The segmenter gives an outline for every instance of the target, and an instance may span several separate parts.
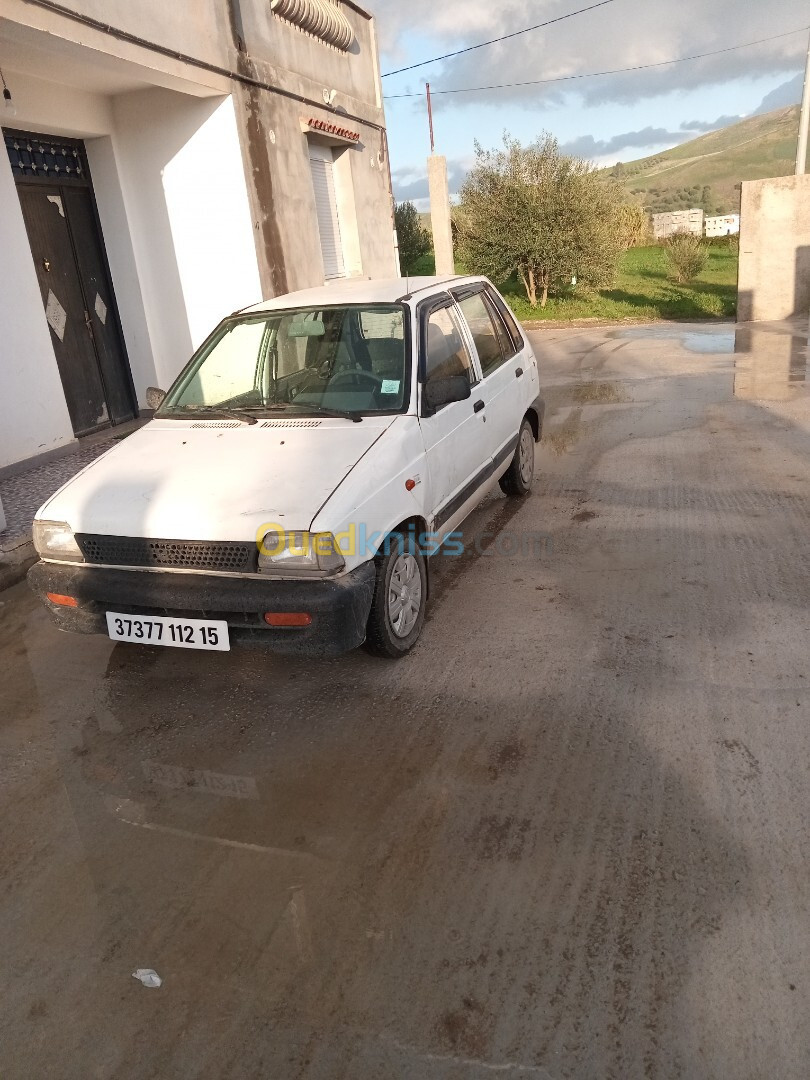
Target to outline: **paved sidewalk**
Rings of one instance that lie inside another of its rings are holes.
[[[31,529],[34,516],[39,507],[64,484],[85,467],[141,425],[135,423],[83,440],[78,449],[60,458],[52,459],[10,477],[0,477],[0,496],[6,520],[6,528],[0,532],[0,588],[7,587],[22,576],[35,555],[31,535]]]

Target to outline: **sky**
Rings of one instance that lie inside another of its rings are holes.
[[[645,157],[751,114],[800,101],[810,22],[807,0],[608,0],[598,8],[498,43],[396,75],[386,73],[577,11],[599,0],[364,0],[376,17],[395,196],[427,208],[426,161],[430,148],[424,89],[429,80],[433,97],[436,152],[447,156],[451,195],[456,195],[475,157],[475,140],[488,150],[500,144],[504,131],[526,143],[547,130],[557,138],[563,149],[603,165]],[[767,38],[775,39],[702,59],[633,72],[468,93],[440,94],[443,90],[566,78],[575,75],[656,63],[724,49]]]

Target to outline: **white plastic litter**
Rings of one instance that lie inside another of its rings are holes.
[[[161,986],[162,980],[153,969],[138,969],[132,973],[132,977],[137,979],[145,986],[149,988],[157,988]]]

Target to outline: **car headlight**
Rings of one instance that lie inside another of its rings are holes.
[[[324,572],[332,572],[342,568],[345,563],[334,535],[330,533],[323,533],[270,531],[264,534],[260,542],[258,564],[259,571],[293,572],[307,571]]]
[[[72,530],[67,523],[41,520],[35,520],[32,529],[34,544],[40,558],[74,562],[83,562],[84,558],[75,538]]]

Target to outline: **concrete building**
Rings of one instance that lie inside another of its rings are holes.
[[[807,318],[810,308],[810,174],[805,174],[742,182],[737,317],[740,322],[783,320],[797,314]]]
[[[66,446],[77,437],[126,421],[144,406],[147,386],[167,386],[220,318],[234,310],[277,294],[345,276],[391,276],[397,272],[389,170],[374,22],[353,0],[197,0],[191,5],[158,0],[4,0],[0,17],[0,63],[14,111],[0,109],[5,146],[0,163],[0,310],[4,332],[0,352],[0,467]]]
[[[697,236],[703,236],[703,229],[704,213],[702,209],[693,209],[661,213],[652,215],[654,238],[663,239],[680,232],[690,233]]]
[[[704,221],[705,237],[716,237],[736,235],[740,232],[740,216],[735,214],[720,216],[707,216]]]

